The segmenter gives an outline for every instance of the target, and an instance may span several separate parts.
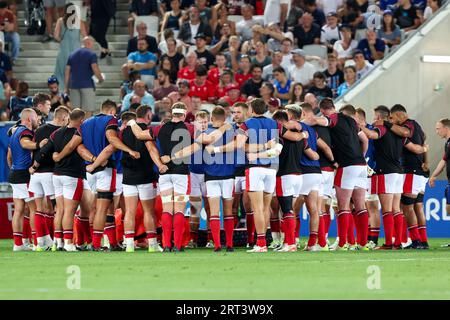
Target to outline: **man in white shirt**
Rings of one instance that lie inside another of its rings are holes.
[[[340,34],[338,24],[338,17],[337,13],[333,12],[331,12],[327,14],[327,24],[322,27],[321,34],[321,40],[320,42],[325,45],[331,50],[333,49],[334,42],[340,39]]]
[[[243,43],[245,41],[252,39],[252,27],[257,24],[262,25],[263,25],[264,21],[260,19],[256,19],[253,17],[254,9],[252,5],[248,4],[244,4],[241,8],[241,12],[243,19],[237,23],[236,24],[236,29],[237,35],[241,37],[241,42]]]
[[[291,53],[293,41],[289,38],[286,38],[281,41],[281,51],[283,55],[283,60],[282,58],[281,66],[286,70],[288,70],[292,65],[292,53]]]
[[[290,76],[293,81],[300,83],[304,86],[309,86],[313,80],[313,76],[317,69],[310,63],[305,61],[306,56],[304,51],[300,49],[294,49],[292,53],[294,64],[289,70]]]
[[[264,13],[264,25],[266,26],[272,23],[278,23],[284,30],[284,25],[288,15],[291,4],[291,0],[267,0],[266,3]]]

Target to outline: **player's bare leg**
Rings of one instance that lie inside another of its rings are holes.
[[[153,253],[154,252],[162,252],[163,249],[160,247],[157,241],[156,220],[155,212],[154,207],[155,201],[153,198],[148,200],[141,200],[142,210],[143,208],[144,222],[144,226],[146,230],[147,239],[149,246],[148,251]]]
[[[300,212],[305,202],[305,200],[304,196],[299,196],[295,198],[294,199],[293,206],[293,210],[295,217],[296,224],[295,229],[295,240],[298,248],[299,246],[300,248],[300,235],[299,235],[301,224],[300,216]]]
[[[190,242],[189,247],[196,247],[198,244],[198,236],[200,221],[200,214],[202,207],[202,199],[203,198],[199,197],[189,196],[190,206]]]
[[[392,209],[393,211],[393,206],[394,194],[378,194],[380,200],[384,231],[385,235],[385,244],[377,248],[384,249],[392,249],[393,245],[392,240],[394,228],[394,219]]]
[[[135,227],[136,214],[138,202],[138,196],[128,196],[124,197],[126,212],[125,210],[124,225],[124,232],[125,236],[126,252],[134,252],[135,246],[134,247]],[[145,215],[144,218],[145,220]]]
[[[272,242],[269,246],[268,248],[271,249],[275,249],[281,247],[282,244],[281,233],[280,215],[279,214],[280,208],[277,197],[273,197],[271,201],[270,208],[270,225],[271,233],[273,241]]]
[[[59,251],[63,250],[63,228],[62,223],[64,212],[64,199],[62,196],[58,196],[57,198],[56,196],[56,211],[54,219],[54,244],[52,248],[52,251]]]
[[[252,208],[250,198],[247,191],[243,191],[242,198],[243,207],[245,211],[246,215],[247,238],[247,245],[248,247],[252,247],[255,243],[255,234],[256,228],[255,230],[254,214],[252,210]]]
[[[112,192],[98,190],[97,193],[96,208],[96,212],[94,218],[94,222],[93,227],[94,231],[93,238],[93,248],[98,251],[101,247],[101,241],[103,236],[108,210],[112,202]]]
[[[310,216],[309,227],[309,237],[306,249],[309,251],[319,251],[320,248],[316,247],[317,242],[319,225],[319,214],[317,205],[318,203],[318,191],[312,191],[306,196],[306,200],[305,202],[307,210]]]
[[[408,231],[411,238],[412,242],[409,246],[405,247],[405,249],[416,249],[420,244],[420,237],[418,229],[418,224],[417,217],[414,210],[414,205],[417,195],[409,194],[402,194],[401,199],[401,206],[408,225]]]
[[[423,207],[423,198],[424,194],[423,193],[419,193],[418,197],[416,199],[414,206],[414,210],[417,218],[418,224],[418,228],[420,239],[421,244],[420,249],[427,249],[429,248],[427,236],[426,220]]]

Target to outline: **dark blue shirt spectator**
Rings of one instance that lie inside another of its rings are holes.
[[[359,43],[357,49],[363,52],[365,59],[369,61],[371,63],[373,63],[375,59],[372,54],[369,43],[367,39],[361,39]],[[374,47],[377,52],[383,52],[384,54],[385,48],[385,44],[383,40],[377,38],[375,41]]]
[[[4,52],[0,52],[0,80],[3,84],[4,83],[8,82],[7,72],[8,72],[12,71],[12,67],[10,57],[6,54]]]
[[[71,67],[69,83],[69,88],[73,89],[94,88],[95,86],[92,77],[94,74],[92,68],[92,64],[97,64],[97,57],[95,53],[89,49],[85,48],[81,48],[70,54],[67,64]]]

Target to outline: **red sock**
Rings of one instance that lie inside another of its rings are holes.
[[[57,239],[62,239],[63,237],[63,231],[61,230],[55,230],[54,233],[54,238]]]
[[[229,216],[231,217],[224,217],[224,227],[226,238],[226,247],[233,247],[233,240],[234,224],[235,220],[233,216]]]
[[[168,212],[163,212],[161,217],[162,233],[163,243],[163,247],[167,247],[172,248],[172,241],[171,243],[172,238],[173,218],[172,214]]]
[[[400,246],[403,236],[403,214],[400,212],[398,212],[394,214],[394,233],[395,241],[394,245],[396,246]]]
[[[325,222],[322,214],[321,216],[320,214],[319,219],[318,237],[318,244],[322,247],[324,247],[326,244],[325,227]]]
[[[23,235],[22,232],[15,232],[13,233],[14,241],[14,245],[19,246],[23,245],[23,243],[22,239]]]
[[[54,214],[56,213],[47,213],[45,216],[46,223],[48,231],[48,233],[53,239],[54,235]]]
[[[427,242],[427,237],[426,226],[424,225],[420,226],[419,225],[418,230],[421,243],[422,242]]]
[[[111,246],[113,247],[117,246],[116,228],[115,224],[107,226],[104,228],[104,232],[107,236],[109,240]]]
[[[84,242],[89,244],[90,243],[92,242],[92,237],[90,229],[89,218],[79,218],[82,232],[83,232],[83,238]]]
[[[368,226],[368,211],[366,210],[362,210],[358,212],[357,211],[355,219],[356,217],[357,232],[357,236],[358,244],[362,246],[364,246],[367,244],[368,232],[369,231]]]
[[[408,224],[405,216],[402,213],[403,219],[403,224],[402,241],[403,243],[407,243],[408,241]]]
[[[29,217],[24,216],[23,223],[23,238],[26,239],[30,239],[31,237],[31,232],[30,221]]]
[[[46,224],[45,213],[37,211],[36,210],[35,217],[35,224],[36,236],[39,237],[43,237],[47,235],[48,233],[47,225]]]
[[[157,237],[157,232],[155,231],[146,231],[146,238],[150,240],[151,239],[156,239]]]
[[[310,246],[314,246],[317,242],[318,233],[314,231],[311,231],[309,236],[308,243],[307,245]]]
[[[331,215],[329,213],[325,212],[323,214],[324,224],[324,228],[325,234],[327,234],[329,233],[329,229],[331,222]]]
[[[279,218],[272,218],[274,219],[270,219],[270,224],[271,232],[280,232],[280,222]]]
[[[339,241],[339,247],[343,247],[347,242],[347,231],[349,222],[348,219],[350,212],[345,210],[339,210],[337,216],[337,225]]]
[[[188,216],[187,215],[184,219],[184,227],[183,242],[183,246],[187,246],[190,240],[190,217]]]
[[[216,249],[221,247],[220,236],[220,217],[218,216],[211,216],[210,218],[210,222],[211,232],[214,244],[214,245]]]
[[[383,224],[385,236],[385,243],[387,246],[391,246],[392,244],[392,239],[394,228],[394,220],[392,212],[387,212],[383,213]]]
[[[73,240],[73,229],[65,229],[63,232],[63,236],[65,240]]]
[[[265,247],[266,245],[266,234],[257,234],[257,240],[256,245],[260,247]]]
[[[185,223],[184,214],[183,212],[176,212],[174,215],[173,223],[174,233],[174,244],[177,249],[181,249],[183,245],[184,223]]]
[[[291,212],[284,215],[283,221],[285,235],[285,239],[284,242],[289,245],[291,245],[295,244],[295,230],[296,226],[295,221],[295,217],[292,212]]]
[[[84,244],[85,240],[84,237],[83,226],[79,216],[76,216],[75,219],[76,238],[76,244],[80,246]]]
[[[418,230],[418,225],[414,225],[409,227],[408,226],[408,230],[412,241],[415,241],[420,240],[420,236]]]
[[[34,231],[32,231],[32,241],[35,246],[37,246],[37,239],[36,232]]]
[[[298,216],[295,219],[295,229],[294,238],[298,238],[299,236],[301,224],[300,219]]]
[[[125,231],[124,234],[126,239],[130,239],[130,238],[134,239],[135,235],[135,232],[133,231]]]
[[[256,230],[255,227],[254,216],[253,212],[251,212],[246,214],[247,233],[247,241],[249,244],[253,244],[255,241],[254,237],[255,231]]]
[[[101,247],[101,243],[103,235],[103,230],[93,230],[93,243],[92,241],[93,248],[97,249]]]
[[[354,232],[355,228],[354,215],[351,213],[348,214],[348,218],[347,237],[347,241],[350,245],[354,245],[355,243],[355,237]]]

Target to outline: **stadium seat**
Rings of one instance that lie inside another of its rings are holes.
[[[159,17],[155,16],[138,16],[138,17],[135,22],[135,26],[136,26],[141,22],[147,23],[146,24],[148,29],[147,30],[147,34],[153,36],[153,37],[157,37],[159,26]],[[135,27],[134,36],[137,36],[137,30]]]
[[[242,19],[243,21],[243,16],[239,15],[229,15],[228,18],[229,20],[234,22],[237,23],[241,21]]]
[[[307,45],[303,46],[303,51],[304,51],[306,55],[315,56],[317,56],[323,59],[326,59],[327,57],[327,50],[326,46],[321,45],[317,45],[313,44],[314,45]]]

